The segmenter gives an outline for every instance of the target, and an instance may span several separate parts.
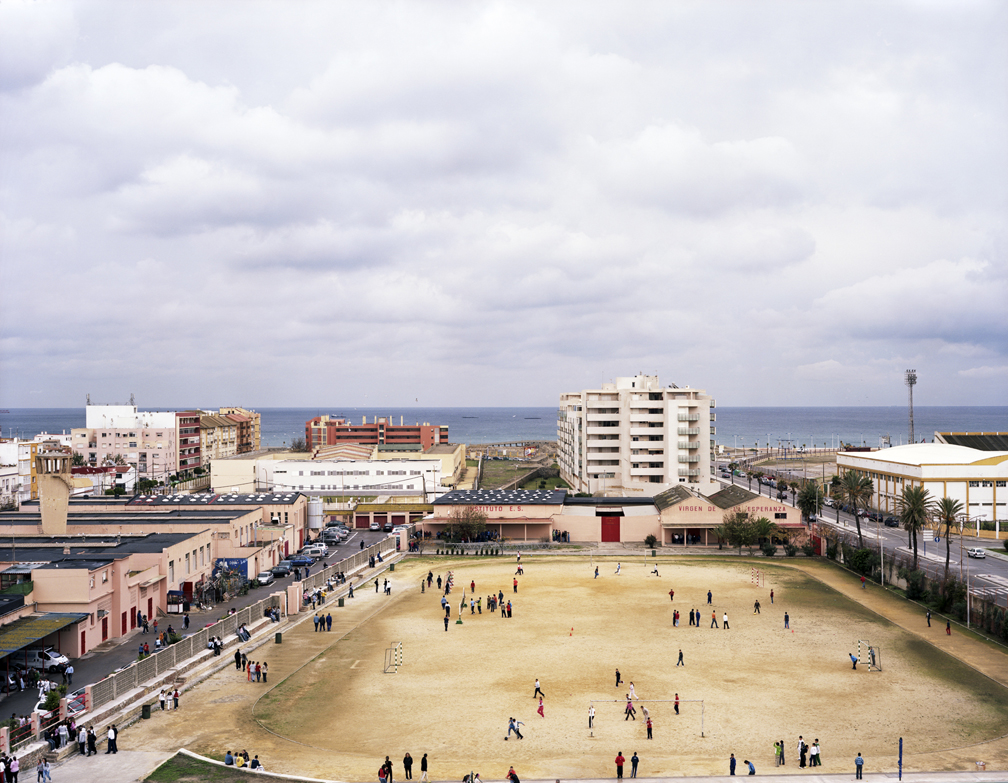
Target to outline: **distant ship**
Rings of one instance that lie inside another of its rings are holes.
[[[527,420],[539,420],[542,418],[540,417],[523,417]]]
[[[479,417],[473,416],[462,416],[463,419],[475,419]]]

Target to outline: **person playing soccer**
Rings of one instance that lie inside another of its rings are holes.
[[[539,702],[539,703],[537,711],[540,716],[544,718],[544,709],[543,700],[541,696],[540,695]]]
[[[617,566],[615,573],[617,576],[620,572],[621,568],[621,563],[619,562],[618,561]]]
[[[540,682],[538,678],[536,678],[535,682],[535,686],[534,699],[537,695],[544,698],[544,694],[541,690],[540,686]]]

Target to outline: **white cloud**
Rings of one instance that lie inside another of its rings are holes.
[[[900,366],[943,381],[931,403],[1000,403],[1008,333],[999,314],[1008,293],[1004,220],[1008,68],[1002,59],[1004,10],[995,4],[948,7],[738,4],[642,5],[632,16],[605,4],[304,4],[296,16],[283,4],[195,8],[170,3],[69,5],[0,4],[0,232],[0,371],[0,404],[76,404],[84,387],[131,390],[166,403],[234,395],[260,405],[368,401],[452,404],[552,404],[558,391],[641,369],[712,391],[723,405],[901,402]],[[116,334],[114,357],[93,348]]]

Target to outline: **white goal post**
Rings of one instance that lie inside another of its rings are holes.
[[[866,666],[869,671],[881,671],[881,654],[880,647],[876,645],[872,646],[868,640],[858,640],[858,663]]]
[[[384,673],[397,673],[400,666],[403,666],[403,646],[402,642],[392,642],[390,647],[386,648],[385,652]]]

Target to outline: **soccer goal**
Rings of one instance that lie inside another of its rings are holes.
[[[858,662],[863,665],[867,666],[868,671],[881,671],[881,660],[880,647],[871,645],[868,640],[859,640],[858,645]]]
[[[764,587],[764,582],[765,576],[763,570],[756,568],[751,568],[751,585],[757,587]]]
[[[384,673],[397,673],[400,666],[403,666],[403,646],[402,642],[392,642],[390,647],[385,649],[385,654]]]

